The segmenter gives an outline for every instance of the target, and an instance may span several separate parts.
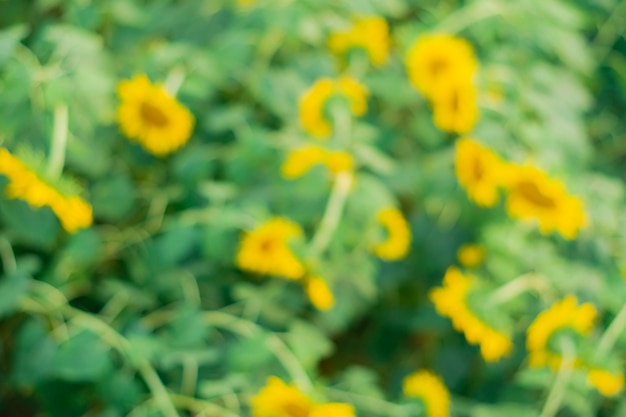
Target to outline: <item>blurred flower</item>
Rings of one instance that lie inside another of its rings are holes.
[[[521,219],[534,219],[538,221],[540,230],[544,235],[556,230],[567,239],[575,238],[579,230],[584,226],[586,221],[582,201],[577,197],[569,195],[561,182],[549,178],[546,173],[533,166],[524,165],[522,166],[511,166],[508,174],[506,187],[508,191],[508,196],[506,204],[507,211],[511,217]]]
[[[432,100],[434,111],[433,117],[434,123],[439,129],[445,132],[463,134],[470,132],[473,128],[477,121],[479,112],[477,104],[477,96],[475,86],[468,82],[451,82],[438,89],[433,93]]]
[[[599,368],[591,368],[587,374],[587,383],[598,390],[603,395],[608,397],[616,395],[622,391],[624,387],[624,375],[620,373],[612,373],[607,370]]]
[[[329,310],[334,306],[335,302],[333,294],[323,278],[315,276],[307,279],[306,282],[306,292],[313,306],[320,310]]]
[[[146,75],[138,75],[132,79],[121,81],[118,86],[118,94],[121,100],[117,115],[121,130],[129,138],[137,142],[145,149],[154,155],[161,157],[173,152],[185,145],[191,135],[195,119],[189,110],[168,94],[163,86],[152,84]]]
[[[349,404],[339,403],[328,403],[324,404],[315,405],[308,417],[356,417],[355,410],[353,406]]]
[[[279,378],[272,376],[267,379],[266,386],[260,390],[260,392],[250,400],[253,417],[308,417],[314,404],[309,398],[298,390],[298,388],[292,385],[288,385]]]
[[[450,394],[442,379],[438,376],[431,372],[426,370],[421,370],[408,375],[403,381],[403,392],[408,397],[419,398],[423,403],[426,410],[425,417],[449,417],[450,399]]]
[[[570,295],[561,300],[554,303],[549,309],[545,310],[538,315],[527,329],[527,340],[526,345],[530,355],[529,360],[530,366],[537,367],[548,365],[554,369],[558,368],[561,362],[561,356],[550,350],[549,345],[550,338],[557,332],[564,329],[571,329],[583,336],[588,335],[591,330],[597,315],[595,307],[591,303],[587,303],[577,306],[577,297]]]
[[[428,98],[434,98],[434,93],[452,82],[463,85],[469,85],[477,70],[478,64],[472,46],[464,39],[444,34],[432,34],[419,37],[409,50],[406,56],[406,62],[409,78],[413,85]],[[456,94],[461,97],[468,96],[468,91]],[[472,91],[470,95],[476,95]],[[475,104],[475,98],[471,99]]]
[[[429,296],[439,314],[451,319],[453,326],[456,330],[464,333],[467,341],[471,344],[480,345],[481,354],[486,361],[493,362],[510,353],[513,347],[512,341],[509,336],[491,327],[478,317],[469,308],[467,298],[475,281],[474,277],[464,275],[457,267],[449,267],[445,274],[442,287],[432,289]]]
[[[408,224],[400,211],[395,208],[387,208],[378,212],[377,219],[385,228],[387,233],[387,239],[377,244],[373,248],[373,252],[382,259],[390,261],[401,259],[407,255],[410,246],[411,238],[411,232]]]
[[[353,48],[361,48],[366,51],[372,63],[378,67],[382,66],[386,61],[389,51],[389,29],[386,19],[379,17],[367,17],[356,20],[353,25],[349,30],[335,33],[330,36],[329,41],[329,48],[334,52],[338,54],[342,54]]]
[[[239,250],[236,257],[236,263],[239,268],[247,271],[264,275],[273,275],[295,280],[302,278],[305,272],[304,266],[288,246],[288,241],[303,234],[301,227],[287,219],[279,218],[273,218],[250,232],[245,233],[240,243]]]
[[[281,172],[284,178],[289,179],[294,179],[303,175],[314,166],[318,164],[324,164],[333,176],[344,171],[350,171],[354,169],[354,161],[352,155],[344,151],[337,151],[327,150],[317,146],[304,146],[290,151],[286,159],[281,168]]]
[[[353,406],[349,404],[335,403],[316,404],[296,387],[292,385],[288,385],[279,378],[273,376],[268,378],[266,386],[260,390],[260,392],[250,400],[253,417],[355,417],[355,411]]]
[[[70,233],[75,233],[80,229],[90,227],[93,221],[92,209],[90,205],[78,196],[64,196],[50,185],[45,182],[31,169],[14,156],[7,149],[1,148],[0,153],[0,174],[5,176],[10,180],[5,190],[5,195],[10,198],[23,200],[33,207],[38,208],[46,206],[50,208],[57,217],[65,230]]]
[[[498,188],[502,183],[502,177],[505,170],[505,163],[493,151],[474,140],[469,138],[463,138],[456,141],[455,171],[459,182],[465,189],[470,199],[480,206],[487,207],[493,207],[498,201],[499,197],[498,192]]]
[[[457,252],[457,257],[461,265],[467,268],[473,268],[479,266],[483,261],[485,257],[485,251],[483,246],[476,244],[466,244],[461,246]]]
[[[314,166],[322,162],[324,158],[324,150],[317,146],[305,146],[297,149],[291,150],[288,154],[286,159],[281,168],[282,176],[287,179],[294,179],[303,175],[307,172]]]
[[[355,115],[359,116],[364,114],[367,110],[367,100],[368,92],[366,88],[351,77],[344,76],[337,80],[333,80],[329,78],[322,78],[317,81],[302,95],[299,103],[300,121],[303,129],[311,135],[317,138],[327,138],[332,132],[332,127],[330,123],[326,118],[324,112],[324,107],[330,98],[336,95],[342,96],[347,99],[351,112]]]

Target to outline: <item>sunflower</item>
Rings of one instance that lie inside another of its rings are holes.
[[[354,48],[361,48],[366,51],[370,60],[376,67],[380,67],[386,62],[389,51],[390,44],[389,33],[389,27],[386,20],[380,17],[364,17],[356,20],[348,30],[334,33],[330,36],[328,44],[331,51],[337,54],[342,54]]]
[[[349,152],[327,150],[317,146],[303,146],[289,152],[286,159],[281,168],[282,176],[287,179],[294,179],[303,175],[311,169],[314,165],[322,164],[329,170],[331,174],[335,175],[345,171],[350,171],[354,169],[354,161],[352,156]]]
[[[304,266],[292,251],[288,245],[289,240],[300,237],[303,233],[301,227],[287,219],[279,218],[274,218],[245,234],[240,243],[239,250],[236,257],[236,264],[243,270],[264,275],[273,275],[295,280],[302,278],[305,272]]]
[[[625,381],[623,373],[614,373],[602,368],[591,368],[587,374],[587,383],[598,390],[603,395],[607,397],[617,396],[624,388]]]
[[[571,294],[564,298],[564,299],[554,303],[550,308],[542,312],[536,317],[527,330],[527,338],[526,347],[530,354],[529,361],[530,366],[537,367],[548,365],[555,370],[559,368],[561,361],[561,355],[550,350],[549,343],[552,336],[559,331],[565,329],[571,329],[581,336],[587,336],[591,331],[597,315],[597,312],[593,304],[589,303],[578,305],[577,298]],[[580,360],[576,360],[576,366],[580,365]]]
[[[411,236],[411,232],[408,224],[400,211],[395,208],[387,208],[378,212],[377,217],[378,222],[383,225],[387,233],[387,238],[373,247],[373,252],[382,259],[390,261],[400,259],[406,256],[410,248]]]
[[[508,191],[506,206],[508,214],[513,218],[522,219],[534,219],[538,222],[540,230],[543,234],[547,234],[557,230],[564,238],[573,239],[586,222],[583,206],[580,199],[567,193],[563,184],[559,181],[549,178],[546,173],[531,165],[512,166],[508,173],[506,187]]]
[[[301,97],[299,103],[300,122],[304,130],[316,138],[323,139],[331,135],[332,131],[331,123],[327,120],[324,114],[324,107],[330,98],[337,95],[347,99],[350,110],[354,115],[359,116],[363,115],[367,110],[367,102],[368,92],[366,88],[357,81],[352,78],[347,76],[343,76],[337,80],[326,78],[318,79]]]
[[[0,175],[6,176],[9,181],[5,189],[5,195],[9,198],[23,200],[34,208],[49,207],[59,220],[63,228],[70,233],[74,233],[81,229],[91,226],[93,220],[92,207],[79,196],[65,196],[43,180],[30,168],[12,154],[7,149],[1,148],[0,153]]]
[[[417,398],[421,400],[426,410],[426,417],[450,417],[450,394],[441,377],[427,370],[421,370],[408,375],[403,381],[403,393],[408,397]]]
[[[442,86],[435,91],[432,97],[433,111],[433,120],[435,125],[442,131],[450,133],[465,134],[472,130],[478,119],[479,112],[477,102],[477,95],[475,86],[469,82],[460,82],[450,82]]]
[[[482,245],[474,244],[466,244],[461,246],[457,252],[457,259],[461,265],[467,268],[474,268],[480,265],[484,261],[485,255],[485,250]]]
[[[498,189],[503,184],[503,176],[505,172],[505,163],[493,151],[474,140],[469,138],[462,138],[456,142],[455,172],[459,182],[465,189],[470,199],[480,206],[487,207],[493,207],[499,200]]]
[[[163,86],[152,84],[146,75],[138,75],[132,79],[120,82],[117,89],[121,102],[117,112],[117,118],[123,133],[129,138],[137,142],[146,150],[156,156],[162,157],[175,151],[185,145],[191,135],[194,123],[194,119],[189,110],[168,94]]]
[[[305,284],[306,288],[306,292],[312,304],[319,310],[329,310],[334,306],[335,302],[333,294],[325,280],[319,276],[315,276],[307,279]]]
[[[434,304],[437,311],[440,315],[450,318],[455,329],[463,333],[468,343],[480,346],[481,354],[486,361],[493,362],[510,353],[513,347],[510,337],[502,332],[491,327],[476,315],[469,307],[467,298],[477,278],[464,275],[458,268],[450,267],[446,272],[442,287],[435,288],[430,292],[429,297]]]
[[[273,376],[268,379],[265,387],[260,390],[258,394],[251,399],[250,403],[253,417],[355,417],[355,411],[353,406],[349,404],[339,403],[326,403],[318,404],[313,402],[309,397],[304,394],[296,387],[292,385],[288,385],[278,377]]]
[[[463,84],[470,84],[477,70],[478,64],[472,46],[464,39],[444,34],[432,34],[419,37],[409,50],[406,56],[406,63],[410,81],[412,85],[428,98],[433,98],[435,92],[448,84],[453,80]],[[469,92],[462,92],[458,95],[466,96]]]

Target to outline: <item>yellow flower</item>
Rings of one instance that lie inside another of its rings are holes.
[[[306,146],[291,150],[281,168],[282,176],[287,179],[294,179],[303,175],[314,166],[318,164],[324,164],[333,175],[346,171],[350,171],[354,169],[354,161],[352,155],[344,151],[333,151],[324,149],[317,146]]]
[[[299,237],[303,234],[300,226],[286,219],[280,218],[274,218],[249,232],[244,234],[236,258],[236,263],[239,268],[247,271],[264,275],[273,275],[289,279],[300,279],[305,273],[305,267],[288,246],[288,240]]]
[[[253,417],[308,417],[313,407],[313,402],[305,395],[299,391],[297,387],[287,384],[277,377],[269,377],[266,386],[260,390],[258,394],[251,399],[250,403]]]
[[[292,385],[288,385],[277,377],[269,377],[265,387],[261,389],[259,393],[251,399],[250,403],[253,417],[355,417],[355,411],[352,405],[340,403],[332,403],[316,404],[296,387]]]
[[[356,417],[356,413],[354,408],[351,404],[337,403],[327,403],[314,406],[310,413],[308,417]]]
[[[38,208],[46,206],[50,208],[57,217],[65,230],[70,233],[74,233],[81,229],[91,226],[93,219],[91,206],[78,196],[64,196],[54,188],[45,182],[34,172],[6,149],[2,148],[0,152],[0,174],[5,176],[10,180],[5,190],[5,195],[10,198],[23,200],[33,207]]]
[[[256,0],[236,0],[238,7],[246,9],[244,8],[247,8],[252,7],[256,2]]]
[[[398,209],[392,208],[387,208],[378,212],[377,219],[385,228],[387,232],[387,236],[386,240],[377,244],[373,248],[373,252],[382,259],[390,261],[400,259],[406,256],[410,246],[411,238],[411,234],[409,226],[402,214]]]
[[[485,256],[485,252],[484,248],[480,245],[476,244],[466,244],[461,246],[457,252],[457,257],[461,265],[467,268],[473,268],[479,266],[484,260]]]
[[[355,80],[347,76],[343,76],[338,80],[333,80],[329,78],[322,78],[315,82],[301,97],[299,104],[300,118],[300,122],[305,131],[314,137],[322,139],[328,137],[332,132],[332,127],[330,123],[326,118],[324,114],[324,107],[328,100],[335,95],[340,95],[347,99],[351,112],[355,115],[359,116],[364,114],[367,110],[367,99],[368,93],[367,89]]]
[[[320,163],[324,160],[325,154],[324,150],[317,146],[306,146],[290,151],[285,162],[283,164],[281,168],[282,176],[287,179],[294,179],[303,175],[307,172],[314,166]]]
[[[450,393],[440,377],[429,371],[421,370],[408,375],[403,381],[403,392],[408,397],[419,398],[424,404],[426,411],[426,417],[449,417],[450,399]]]
[[[477,71],[478,65],[472,46],[465,39],[443,34],[434,34],[419,37],[409,50],[406,57],[407,69],[411,83],[428,98],[433,98],[435,92],[454,80],[463,84],[469,84]],[[458,96],[465,96],[466,92]]]
[[[442,287],[435,288],[430,292],[429,297],[434,304],[437,311],[440,315],[450,318],[455,329],[463,333],[469,344],[480,345],[481,354],[487,362],[497,361],[502,357],[509,354],[513,347],[512,341],[509,336],[491,327],[473,313],[468,306],[467,298],[476,279],[471,276],[464,275],[458,268],[450,267],[446,272]]]
[[[567,193],[564,186],[561,182],[549,178],[546,173],[533,166],[525,165],[511,167],[507,176],[507,184],[508,196],[506,204],[507,212],[512,218],[523,219],[534,219],[538,222],[540,230],[544,235],[556,230],[564,237],[568,239],[573,239],[586,222],[583,206],[580,199]]]
[[[505,170],[505,164],[493,151],[470,138],[461,138],[456,143],[455,171],[459,182],[465,189],[470,199],[480,206],[487,207],[493,207],[498,201],[499,197],[498,192],[498,188],[502,183]]]
[[[319,310],[329,310],[334,306],[335,302],[333,294],[324,279],[316,276],[307,279],[306,284],[306,292],[312,304]]]
[[[549,365],[553,368],[558,368],[560,361],[560,355],[551,351],[549,347],[549,339],[558,331],[564,329],[571,329],[583,336],[588,335],[592,328],[597,315],[597,312],[592,303],[586,303],[578,306],[576,297],[572,295],[568,295],[563,300],[556,302],[548,309],[539,314],[527,329],[527,340],[526,345],[530,355],[529,360],[529,364],[534,367]]]
[[[117,115],[121,130],[129,138],[137,142],[146,150],[156,156],[164,156],[175,151],[186,144],[192,132],[194,119],[189,110],[168,94],[162,85],[153,85],[145,75],[139,75],[132,79],[120,82],[118,86],[118,94],[121,100]]]
[[[603,395],[607,397],[615,396],[623,390],[625,381],[624,380],[624,375],[620,373],[612,373],[607,370],[599,368],[593,368],[588,371],[587,378],[587,383],[598,390]]]
[[[353,25],[349,30],[335,33],[330,36],[329,41],[329,48],[334,52],[338,54],[342,54],[353,48],[361,48],[366,51],[371,61],[375,66],[379,67],[383,65],[387,59],[390,44],[389,35],[389,28],[386,20],[379,17],[367,17],[356,20]]]
[[[435,91],[432,100],[434,111],[433,117],[434,123],[439,129],[445,132],[463,134],[470,132],[473,128],[477,121],[479,113],[477,102],[477,96],[475,86],[468,82],[450,82]]]

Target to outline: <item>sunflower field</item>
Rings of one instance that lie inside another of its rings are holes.
[[[611,0],[0,0],[0,417],[626,417],[626,1]]]

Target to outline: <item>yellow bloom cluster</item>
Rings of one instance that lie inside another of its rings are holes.
[[[607,370],[600,368],[591,368],[587,374],[587,383],[598,390],[603,396],[610,397],[619,394],[624,388],[625,381],[623,373],[613,373]]]
[[[343,403],[328,403],[318,404],[313,401],[296,387],[292,385],[288,385],[279,378],[275,376],[268,378],[266,385],[250,401],[253,417],[356,417],[355,410],[352,405]]]
[[[447,388],[441,378],[432,372],[425,370],[421,370],[408,375],[403,381],[403,391],[406,396],[420,399],[424,405],[426,412],[426,417],[450,417],[450,394]]]
[[[343,151],[335,151],[329,150],[316,146],[303,146],[289,152],[286,160],[281,167],[282,176],[287,179],[294,179],[303,175],[314,166],[318,164],[322,164],[334,175],[346,171],[352,171],[354,168],[354,159],[350,153]]]
[[[387,22],[384,18],[376,17],[364,17],[356,20],[349,30],[335,33],[330,36],[328,43],[330,50],[338,54],[342,54],[353,48],[361,48],[366,51],[371,61],[375,66],[380,67],[386,62],[390,47],[389,30]]]
[[[518,219],[532,219],[536,220],[542,233],[547,234],[557,230],[564,238],[573,239],[586,222],[585,214],[581,200],[577,197],[569,194],[561,182],[551,178],[537,167],[530,165],[520,165],[506,162],[490,149],[470,138],[462,138],[456,142],[455,171],[459,182],[465,189],[470,199],[480,206],[491,207],[499,202],[499,189],[503,188],[507,193],[506,209],[510,217]]]
[[[465,40],[454,36],[443,34],[433,34],[419,37],[409,50],[406,56],[406,63],[410,81],[424,96],[430,100],[434,108],[434,124],[443,131],[462,134],[472,130],[478,118],[477,94],[473,80],[478,68],[478,63],[471,45]]]
[[[347,99],[352,113],[358,116],[363,115],[367,110],[367,102],[368,92],[366,88],[352,77],[344,76],[336,80],[328,78],[323,78],[316,81],[302,96],[299,103],[300,121],[302,126],[305,131],[314,137],[322,139],[331,135],[332,131],[332,126],[325,116],[324,111],[325,105],[331,97],[338,95]]]
[[[323,311],[331,309],[335,303],[333,293],[324,279],[318,276],[308,277],[305,284],[306,292],[312,304],[319,310],[323,310]]]
[[[121,100],[117,113],[117,118],[123,133],[129,138],[137,142],[146,150],[156,156],[164,156],[175,151],[186,144],[192,132],[194,121],[193,116],[189,110],[168,94],[164,87],[160,85],[153,85],[146,75],[139,75],[130,80],[121,81],[118,86],[118,94]]]
[[[592,328],[597,315],[595,307],[590,303],[578,305],[576,296],[570,295],[555,303],[548,309],[539,314],[527,329],[527,341],[526,345],[529,353],[529,362],[530,366],[537,367],[547,365],[554,369],[558,369],[561,362],[561,355],[550,350],[549,343],[551,337],[560,330],[567,329],[571,329],[583,336],[588,335]],[[577,361],[577,367],[581,363]]]
[[[484,261],[485,255],[485,251],[483,246],[475,244],[467,244],[462,246],[461,246],[457,252],[457,257],[461,265],[467,268],[474,268],[480,265]]]
[[[443,282],[443,287],[434,288],[428,296],[434,304],[437,311],[440,315],[450,318],[455,329],[463,333],[470,344],[480,345],[481,354],[486,361],[491,362],[496,361],[510,353],[513,347],[510,337],[503,333],[491,327],[473,313],[468,306],[467,298],[476,279],[471,276],[466,276],[457,267],[450,267],[446,272]]]
[[[302,278],[305,273],[305,267],[290,248],[288,244],[289,240],[302,236],[303,232],[300,226],[284,218],[273,218],[250,232],[245,233],[241,241],[236,258],[236,263],[239,268],[247,271],[264,275],[272,275],[295,280]]]
[[[498,191],[504,180],[503,176],[506,171],[506,164],[497,154],[490,149],[482,145],[475,140],[470,138],[463,138],[456,141],[455,171],[459,182],[465,189],[470,199],[480,206],[487,207],[491,207],[498,203],[499,197]]]
[[[0,174],[5,176],[10,180],[5,190],[6,197],[23,200],[34,208],[48,207],[52,210],[59,220],[63,228],[70,233],[74,233],[80,229],[89,227],[93,223],[92,207],[79,196],[64,196],[51,186],[38,177],[36,173],[28,167],[6,149],[0,147]]]
[[[411,239],[411,232],[407,222],[399,210],[395,208],[387,208],[378,212],[377,217],[378,222],[383,225],[387,233],[387,238],[382,242],[376,244],[372,249],[375,254],[382,259],[390,261],[397,260],[405,257],[409,250]]]
[[[510,165],[507,171],[507,186],[508,196],[506,204],[507,212],[511,217],[521,219],[534,219],[538,222],[540,230],[544,235],[557,230],[564,238],[573,239],[577,235],[579,230],[585,225],[586,220],[582,202],[578,197],[568,194],[564,186],[560,181],[549,178],[546,173],[531,165]]]

